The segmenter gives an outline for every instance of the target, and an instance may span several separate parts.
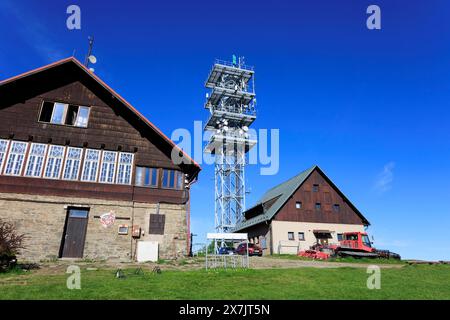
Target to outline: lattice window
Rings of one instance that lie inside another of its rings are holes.
[[[82,150],[81,148],[77,148],[69,147],[67,151],[67,153],[65,161],[65,166],[64,170],[63,179],[68,180],[78,180],[79,169],[80,167],[82,154]]]
[[[2,171],[3,165],[5,161],[7,149],[8,149],[9,142],[8,140],[4,140],[0,139],[0,174]]]
[[[134,155],[130,153],[120,153],[119,160],[117,178],[117,183],[120,184],[131,184],[132,169],[133,159]]]
[[[117,152],[105,151],[103,152],[100,178],[100,182],[105,183],[114,183],[115,181],[115,172],[116,164]]]
[[[8,156],[8,160],[6,165],[5,174],[8,175],[21,175],[23,165],[28,144],[24,142],[20,142],[14,141],[16,142],[12,142],[11,148]]]
[[[99,165],[100,157],[100,151],[98,150],[87,149],[85,154],[84,161],[84,166],[82,176],[82,181],[86,181],[95,182],[97,179],[97,174]]]
[[[46,165],[44,177],[46,178],[57,179],[60,177],[63,159],[64,155],[65,147],[52,145],[50,148]]]
[[[25,175],[31,177],[41,177],[44,163],[44,160],[47,148],[47,145],[43,144],[32,143],[31,146],[27,162],[26,170]]]

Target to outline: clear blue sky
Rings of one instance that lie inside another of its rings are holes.
[[[1,0],[0,8],[0,80],[73,54],[82,60],[86,51],[88,35],[95,35],[96,73],[168,135],[176,128],[193,129],[193,120],[205,120],[208,112],[203,109],[205,91],[203,84],[214,58],[229,59],[233,53],[245,56],[247,63],[255,66],[258,101],[258,117],[255,128],[280,128],[280,172],[274,176],[260,176],[258,166],[248,167],[247,184],[252,190],[246,202],[251,206],[268,188],[317,163],[373,224],[368,230],[374,237],[376,246],[399,252],[405,258],[450,259],[450,153],[450,3],[446,1],[386,1],[382,0],[328,1],[169,1],[81,1],[31,1]],[[213,226],[213,169],[205,165],[192,194],[192,230],[199,235],[198,243]],[[70,31],[66,28],[66,7],[78,3],[82,12],[82,30]],[[371,4],[380,5],[382,14],[382,30],[369,31],[366,27],[366,8]]]

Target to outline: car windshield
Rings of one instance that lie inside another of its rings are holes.
[[[362,238],[362,240],[363,244],[369,247],[371,247],[371,243],[369,237],[367,235],[363,235]]]

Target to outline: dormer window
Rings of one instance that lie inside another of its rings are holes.
[[[86,128],[88,124],[89,112],[90,111],[89,107],[67,104],[60,103],[56,102],[51,102],[45,101],[42,106],[39,121],[49,123],[55,124],[72,126]]]

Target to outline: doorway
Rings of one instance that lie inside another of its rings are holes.
[[[329,244],[329,239],[331,239],[332,238],[331,233],[331,231],[325,230],[314,230],[314,232],[313,232],[316,238],[317,242],[317,244],[319,244],[323,246],[328,246]]]
[[[89,209],[81,208],[69,208],[67,212],[66,222],[63,234],[62,243],[60,257],[65,258],[82,258],[84,249],[87,227],[88,221]]]

